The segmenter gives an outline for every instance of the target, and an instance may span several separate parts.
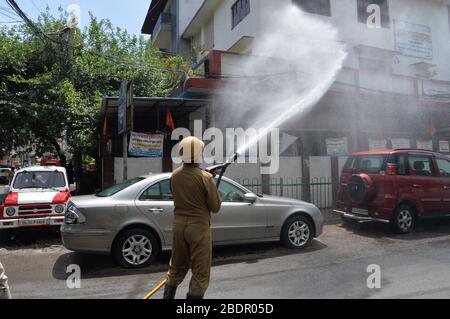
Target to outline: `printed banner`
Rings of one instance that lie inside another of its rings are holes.
[[[406,149],[411,148],[410,140],[409,139],[399,138],[397,139],[391,139],[392,147],[392,149]]]
[[[131,134],[129,146],[129,155],[139,157],[150,157],[161,158],[163,157],[163,153],[164,135],[151,135],[140,133],[132,132]]]
[[[369,139],[369,149],[370,151],[385,150],[387,149],[387,140],[377,140]]]
[[[444,153],[449,153],[450,151],[450,146],[449,141],[439,141],[439,152]]]
[[[417,148],[420,149],[433,151],[433,142],[432,140],[426,141],[417,140],[416,145],[417,143]]]
[[[347,156],[348,154],[348,143],[347,138],[330,138],[326,140],[327,155],[330,156],[336,157],[341,156]]]
[[[118,134],[120,135],[124,133],[126,128],[126,117],[126,83],[124,80],[121,85],[120,90],[118,105]]]
[[[395,20],[395,30],[396,46],[398,51],[403,55],[410,56],[427,59],[433,59],[433,53],[431,28],[424,25],[416,24]]]

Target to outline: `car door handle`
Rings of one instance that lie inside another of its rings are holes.
[[[416,188],[422,188],[422,185],[417,184],[413,184],[413,187]]]
[[[154,213],[160,213],[164,212],[164,210],[160,208],[152,208],[148,209],[149,212]]]
[[[446,190],[450,190],[450,186],[443,186],[443,189]]]

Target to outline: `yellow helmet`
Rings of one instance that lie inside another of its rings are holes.
[[[184,138],[179,145],[179,154],[182,159],[183,163],[202,163],[203,157],[203,153],[205,146],[204,142],[193,136]]]

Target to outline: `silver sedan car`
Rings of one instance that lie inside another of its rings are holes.
[[[72,197],[69,201],[64,224],[60,229],[64,246],[70,250],[89,253],[111,254],[119,265],[128,268],[139,268],[147,266],[157,258],[161,251],[170,250],[172,238],[173,202],[169,184],[170,174],[159,174],[127,180],[95,195]],[[289,248],[298,249],[306,247],[313,239],[322,233],[323,217],[319,209],[312,204],[297,200],[263,195],[257,195],[239,184],[224,177],[218,189],[223,201],[220,212],[212,216],[211,224],[214,245],[230,245],[259,242],[280,241]]]

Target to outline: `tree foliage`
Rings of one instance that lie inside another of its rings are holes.
[[[74,28],[73,33],[73,46],[68,45],[69,30],[65,30],[67,18],[61,8],[59,17],[52,16],[47,8],[36,23],[49,37],[35,35],[26,25],[18,25],[11,27],[0,27],[0,135],[0,154],[19,146],[34,146],[38,155],[47,152],[57,152],[64,157],[64,152],[77,152],[87,155],[95,154],[95,137],[101,98],[105,96],[117,96],[122,79],[133,79],[135,96],[166,96],[183,74],[189,72],[189,66],[179,57],[163,55],[156,49],[152,47],[149,40],[129,34],[124,30],[114,27],[109,20],[100,20],[91,15],[89,26],[82,30]],[[64,140],[67,144],[67,148],[61,148]]]

